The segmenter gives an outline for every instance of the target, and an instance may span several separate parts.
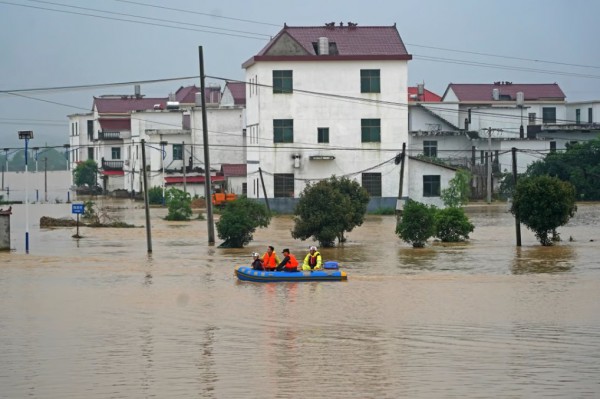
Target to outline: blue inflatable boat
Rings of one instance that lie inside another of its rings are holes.
[[[278,271],[265,271],[255,270],[251,267],[240,266],[235,269],[235,274],[239,280],[245,281],[262,282],[293,282],[316,281],[342,281],[347,280],[347,273],[338,269],[335,261],[327,264],[323,270],[290,272]],[[332,267],[335,262],[335,268]]]

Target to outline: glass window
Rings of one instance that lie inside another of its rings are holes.
[[[318,128],[318,143],[329,143],[329,128]]]
[[[111,156],[113,160],[120,160],[121,158],[121,148],[119,147],[112,147],[111,150]]]
[[[552,123],[556,123],[556,108],[554,107],[543,107],[542,109],[543,117],[542,115],[543,121],[541,121],[545,124]]]
[[[277,198],[288,198],[286,197],[293,198],[294,196],[294,174],[274,174],[274,197]]]
[[[381,173],[362,173],[362,187],[366,189],[370,196],[375,197],[382,197],[382,186]]]
[[[423,175],[423,197],[440,197],[440,175]]]
[[[437,156],[437,141],[429,141],[425,140],[423,143],[423,147],[424,155],[428,157],[431,157],[436,158]]]
[[[589,107],[591,108],[588,108],[588,123],[593,123],[593,108]]]
[[[575,120],[576,118],[575,122],[576,124],[580,124],[581,122],[581,111],[580,109],[576,109],[575,112]]]
[[[90,147],[88,147],[88,159],[93,160],[94,160],[94,148]]]
[[[556,153],[556,141],[550,141],[550,152],[554,153],[555,151]]]
[[[380,70],[360,70],[361,78],[361,93],[380,93]]]
[[[183,160],[183,145],[181,144],[173,144],[173,155],[172,153],[173,160]]]
[[[289,70],[273,70],[273,93],[279,94],[284,93],[293,93],[293,71]]]
[[[536,123],[536,113],[529,113],[528,116],[528,120],[530,125],[535,125]]]
[[[381,142],[380,135],[381,131],[380,124],[380,119],[361,119],[361,140],[363,143],[368,142]]]
[[[293,143],[293,119],[274,119],[273,122],[273,139],[274,143]]]

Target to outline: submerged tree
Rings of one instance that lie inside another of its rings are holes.
[[[82,186],[95,187],[97,183],[98,164],[93,160],[89,159],[85,161],[80,163],[79,163],[73,171],[74,182],[77,186],[81,187]]]
[[[231,248],[242,248],[253,239],[253,234],[257,227],[267,227],[271,220],[271,216],[265,205],[254,201],[242,196],[233,201],[227,202],[221,213],[220,219],[216,224],[219,238],[225,241],[219,246]]]
[[[437,210],[435,214],[435,236],[439,238],[442,242],[458,242],[463,241],[469,238],[469,234],[474,231],[474,225],[469,220],[462,208],[454,207]]]
[[[511,213],[518,217],[522,223],[532,230],[540,243],[545,246],[551,246],[553,242],[553,237],[557,237],[556,228],[566,224],[575,213],[577,209],[575,202],[575,189],[571,183],[562,181],[556,177],[544,176],[522,178],[517,184],[511,208]]]
[[[471,192],[470,187],[471,175],[469,171],[461,169],[456,172],[454,177],[449,182],[449,187],[441,191],[441,197],[446,207],[458,207],[468,204]]]
[[[424,247],[427,240],[435,235],[435,221],[436,207],[432,205],[428,205],[415,201],[409,200],[404,207],[401,219],[396,228],[396,234],[404,241],[416,248],[420,248]]]
[[[320,246],[329,247],[334,246],[336,238],[342,244],[345,240],[344,234],[353,230],[355,226],[360,226],[363,222],[369,200],[369,193],[357,182],[344,177],[340,178],[332,177],[314,184],[308,184],[301,194],[300,199],[294,211],[295,216],[294,220],[295,224],[292,233],[292,237],[304,240],[312,237],[319,242]]]
[[[192,214],[191,203],[191,197],[189,193],[183,191],[176,188],[172,187],[165,194],[166,198],[166,202],[168,209],[168,213],[165,219],[168,220],[177,220],[175,221],[189,220]]]

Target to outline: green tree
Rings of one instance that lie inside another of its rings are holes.
[[[162,188],[157,186],[156,186],[149,188],[148,197],[148,202],[151,204],[163,204],[163,195]]]
[[[404,241],[416,248],[421,248],[425,246],[426,241],[436,234],[435,221],[436,207],[432,205],[428,205],[415,201],[409,200],[404,207],[401,219],[396,228],[396,234]]]
[[[575,189],[571,183],[562,181],[556,177],[544,176],[537,176],[533,177],[526,177],[518,181],[510,212],[518,217],[522,223],[532,230],[540,243],[545,246],[549,246],[553,244],[552,238],[556,236],[556,228],[566,224],[575,213],[577,209],[575,203]]]
[[[458,207],[468,204],[471,193],[470,187],[471,175],[469,171],[463,169],[459,169],[454,176],[449,182],[449,187],[441,191],[441,197],[446,207]]]
[[[192,214],[191,201],[191,195],[188,193],[173,187],[166,191],[165,195],[166,197],[166,202],[168,209],[168,213],[165,219],[168,220],[174,220],[178,221],[185,220],[189,220]]]
[[[225,241],[219,246],[233,248],[242,248],[250,242],[253,238],[253,234],[258,227],[267,227],[271,220],[271,216],[265,205],[242,196],[233,201],[228,202],[222,210],[220,219],[216,224],[218,237]]]
[[[336,239],[342,244],[345,240],[344,234],[353,230],[355,226],[360,226],[364,221],[369,198],[367,191],[356,182],[345,177],[339,178],[334,176],[314,184],[308,184],[303,191],[294,211],[294,226],[291,237],[303,240],[312,237],[317,240],[322,247],[330,247],[334,245]]]
[[[85,186],[94,187],[97,183],[97,179],[98,167],[97,163],[93,160],[86,160],[86,161],[79,163],[73,171],[74,182],[76,186]]]
[[[528,176],[538,176],[547,175],[556,177],[564,181],[568,181],[575,187],[577,198],[584,200],[600,200],[600,137],[586,142],[569,145],[565,152],[552,152],[546,156],[543,160],[532,163],[528,168],[526,174]]]
[[[435,236],[439,238],[442,242],[459,242],[469,238],[469,234],[474,230],[474,225],[469,220],[462,208],[454,207],[447,208],[438,210],[435,214]]]

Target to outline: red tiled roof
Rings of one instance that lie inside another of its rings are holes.
[[[246,105],[246,99],[245,82],[234,82],[230,81],[226,83],[226,88],[228,88],[234,100],[235,105]]]
[[[440,102],[442,97],[426,89],[424,89],[423,98],[420,99],[416,97],[418,94],[418,88],[416,87],[408,87],[408,100],[411,101],[437,102]]]
[[[189,86],[185,87],[180,87],[177,91],[175,95],[176,100],[180,103],[194,104],[196,100],[196,93],[200,92],[200,88],[193,86]],[[212,104],[219,103],[221,97],[220,86],[216,86],[212,87],[205,87],[205,102],[208,104]]]
[[[205,176],[186,176],[186,184],[204,184],[205,180]],[[165,177],[165,184],[178,184],[183,183],[183,176],[174,176],[170,177]],[[211,182],[221,182],[225,181],[224,176],[211,176]]]
[[[444,99],[450,90],[454,92],[459,101],[484,101],[486,102],[493,101],[493,89],[498,88],[500,96],[500,101],[516,101],[517,92],[523,92],[526,101],[547,100],[553,100],[564,101],[566,96],[557,83],[549,84],[457,84],[450,83],[443,96]]]
[[[112,119],[108,118],[99,118],[98,120],[100,124],[103,131],[120,131],[124,130],[131,131],[131,122],[129,118]]]
[[[127,114],[133,111],[140,111],[153,109],[155,104],[160,104],[164,109],[168,98],[140,98],[124,96],[117,98],[100,98],[94,97],[94,105],[99,113],[120,113]]]
[[[247,165],[245,164],[222,164],[221,167],[221,173],[226,177],[247,176]]]
[[[242,67],[248,67],[256,61],[293,57],[298,60],[321,60],[368,59],[381,60],[385,59],[398,60],[409,60],[413,58],[408,52],[395,26],[335,26],[329,27],[325,26],[313,27],[291,27],[286,25],[256,56],[245,62]],[[288,36],[292,41],[296,42],[306,54],[300,55],[282,55],[268,54],[274,45],[284,36]],[[328,37],[330,45],[335,43],[338,54],[318,55],[315,49],[314,43],[318,43],[320,37]]]

